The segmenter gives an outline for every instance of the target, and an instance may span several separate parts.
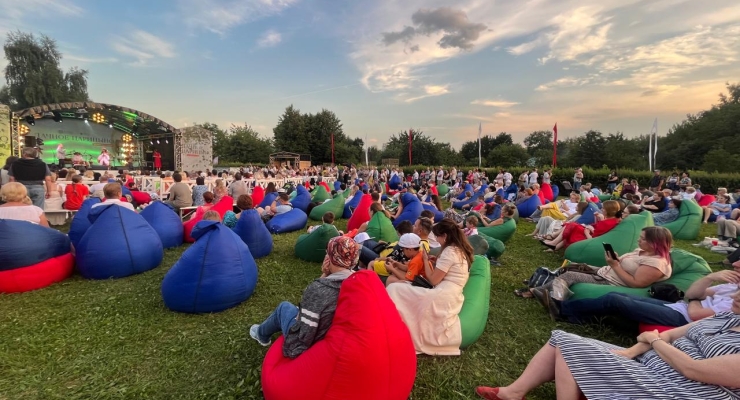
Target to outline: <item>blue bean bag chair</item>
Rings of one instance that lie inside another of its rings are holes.
[[[349,202],[345,203],[342,218],[346,219],[350,218],[353,212],[358,206],[363,195],[362,192],[358,191]]]
[[[393,175],[388,182],[390,189],[395,190],[399,190],[402,183],[402,178],[398,175]]]
[[[518,212],[521,218],[528,218],[538,209],[536,208],[542,205],[541,199],[538,196],[534,195],[522,203],[517,205]]]
[[[75,214],[72,220],[68,234],[72,244],[76,247],[82,237],[91,225],[91,223],[88,218],[89,213],[93,205],[101,202],[100,198],[94,197],[84,200],[79,210]]]
[[[505,192],[505,196],[504,198],[505,200],[514,201],[511,197],[512,193],[513,194],[515,198],[518,191],[518,187],[517,184],[511,184],[510,186],[506,188]]]
[[[576,220],[577,223],[582,224],[590,225],[595,223],[595,213],[599,211],[597,205],[593,203],[589,203],[588,207],[584,211],[582,215]]]
[[[286,213],[275,216],[268,221],[265,225],[270,232],[274,234],[286,233],[304,229],[308,221],[308,217],[305,212],[301,211],[300,209],[294,208],[294,209]]]
[[[154,229],[160,237],[164,248],[170,248],[179,246],[183,243],[184,233],[183,224],[178,215],[167,205],[159,201],[155,201],[146,207],[140,214]]]
[[[434,218],[434,222],[438,222],[442,220],[444,217],[444,212],[437,210],[434,206],[427,204],[423,204],[423,208],[424,210],[428,210],[434,212],[435,216]]]
[[[278,197],[278,193],[276,192],[269,192],[271,193],[266,193],[263,199],[259,204],[257,207],[262,208],[264,208],[271,205],[276,199]]]
[[[470,192],[474,192],[473,186],[470,184],[466,184],[464,187],[464,188],[460,194],[456,197],[457,200],[461,200],[465,198],[465,193],[469,191]]]
[[[556,184],[552,184],[552,189],[554,201],[555,201],[558,199],[559,193],[559,186]]]
[[[235,306],[248,299],[253,293],[257,283],[257,266],[248,247],[244,243],[231,229],[216,221],[199,221],[191,234],[197,241],[185,251],[180,258],[164,277],[161,288],[162,295],[165,305],[172,310],[187,313],[205,313],[221,311]]]
[[[401,202],[404,208],[398,218],[393,221],[393,226],[396,227],[403,221],[407,220],[414,224],[419,217],[423,209],[422,203],[420,201],[416,196],[410,193],[406,193],[401,196]]]
[[[305,187],[300,184],[296,189],[294,193],[296,193],[295,197],[290,201],[294,208],[300,209],[305,213],[308,207],[311,202],[311,195]]]
[[[258,259],[266,256],[270,254],[273,248],[273,238],[265,224],[262,220],[257,210],[252,209],[242,211],[236,225],[233,230],[247,246],[253,258]]]
[[[337,180],[338,181],[334,181],[333,188],[334,186],[334,190],[339,191],[341,188],[341,182]]]
[[[96,279],[119,278],[141,273],[157,267],[163,259],[163,246],[158,234],[141,215],[128,209],[115,205],[109,205],[91,210],[88,217],[92,224],[76,246],[77,267],[81,275],[89,279]]]

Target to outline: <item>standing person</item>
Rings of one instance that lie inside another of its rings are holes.
[[[519,187],[523,187],[525,188],[529,186],[527,186],[529,174],[529,170],[525,170],[519,177],[518,179]]]
[[[535,167],[529,175],[529,187],[531,187],[536,184],[539,176],[537,167],[536,169]]]
[[[656,169],[654,172],[654,176],[651,179],[649,183],[649,190],[653,192],[657,192],[662,190],[662,186],[665,182],[664,178],[660,175],[660,170]]]
[[[162,167],[161,158],[162,158],[161,153],[160,154],[156,148],[153,152],[153,165],[155,170],[160,171]]]
[[[58,164],[59,168],[64,168],[65,164],[66,154],[66,150],[63,145],[63,144],[59,143],[57,147],[56,152],[56,157],[58,161]]]
[[[52,188],[51,172],[48,167],[38,156],[37,150],[32,147],[25,147],[22,151],[21,158],[13,162],[8,172],[9,178],[11,182],[18,182],[24,185],[33,204],[43,210],[45,198],[49,198]]]
[[[4,185],[10,182],[9,169],[10,171],[11,166],[15,161],[19,159],[17,156],[9,156],[6,160],[5,164],[0,171],[0,186]]]
[[[107,149],[103,148],[100,155],[99,155],[97,159],[99,164],[105,167],[107,171],[108,170],[110,165],[110,155],[107,150]]]
[[[577,168],[575,171],[573,179],[573,188],[576,192],[580,189],[584,175],[583,176],[582,168]]]
[[[608,176],[607,183],[607,192],[612,194],[615,190],[619,181],[619,178],[617,173],[616,170],[612,170]]]
[[[543,174],[542,183],[545,184],[543,183],[551,184],[552,172],[552,168],[545,170]]]

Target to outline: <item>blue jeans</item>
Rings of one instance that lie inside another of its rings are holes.
[[[43,185],[26,185],[27,191],[28,191],[28,195],[34,205],[43,209],[45,201],[45,190]]]
[[[681,326],[689,323],[681,313],[665,306],[668,302],[651,298],[633,296],[626,294],[613,292],[595,299],[586,299],[565,301],[561,303],[561,315],[568,318],[572,323],[580,323],[589,317],[609,315],[620,316],[638,322],[668,326]]]
[[[616,188],[617,183],[608,183],[607,185],[607,189],[610,193],[614,191]]]
[[[277,307],[263,323],[259,325],[257,332],[260,340],[266,342],[270,340],[273,334],[281,332],[286,333],[296,322],[299,310],[296,306],[289,302],[285,301],[280,303]]]
[[[360,260],[364,265],[368,265],[372,261],[378,258],[380,256],[371,249],[375,248],[378,244],[378,242],[372,239],[367,239],[369,240],[364,241],[360,253]]]
[[[574,191],[578,191],[580,188],[582,184],[582,182],[575,182],[574,181],[573,186]]]

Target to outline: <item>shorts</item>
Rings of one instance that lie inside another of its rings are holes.
[[[385,266],[385,261],[380,260],[376,260],[373,264],[373,268],[376,273],[381,276],[389,276],[390,274],[387,270]]]

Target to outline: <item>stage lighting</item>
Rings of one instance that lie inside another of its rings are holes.
[[[113,128],[113,124],[111,123],[109,124],[109,128],[113,129],[111,128]]]
[[[153,145],[153,140],[150,140],[150,144]]]
[[[166,139],[165,142],[167,145],[169,143],[168,139]]]
[[[24,136],[28,134],[30,131],[29,127],[25,125],[20,125],[19,128],[19,134],[20,136]]]
[[[92,120],[97,123],[104,123],[105,121],[105,117],[100,113],[94,113],[92,116]]]
[[[35,120],[34,116],[30,115],[29,115],[25,117],[25,120],[29,125],[34,126],[35,124]]]
[[[55,122],[59,122],[59,123],[63,122],[63,118],[61,114],[57,111],[53,111],[52,113],[53,115],[53,119]]]
[[[84,122],[85,124],[89,124],[88,118],[84,118]]]
[[[158,138],[157,143],[158,144],[160,144],[160,140]]]

